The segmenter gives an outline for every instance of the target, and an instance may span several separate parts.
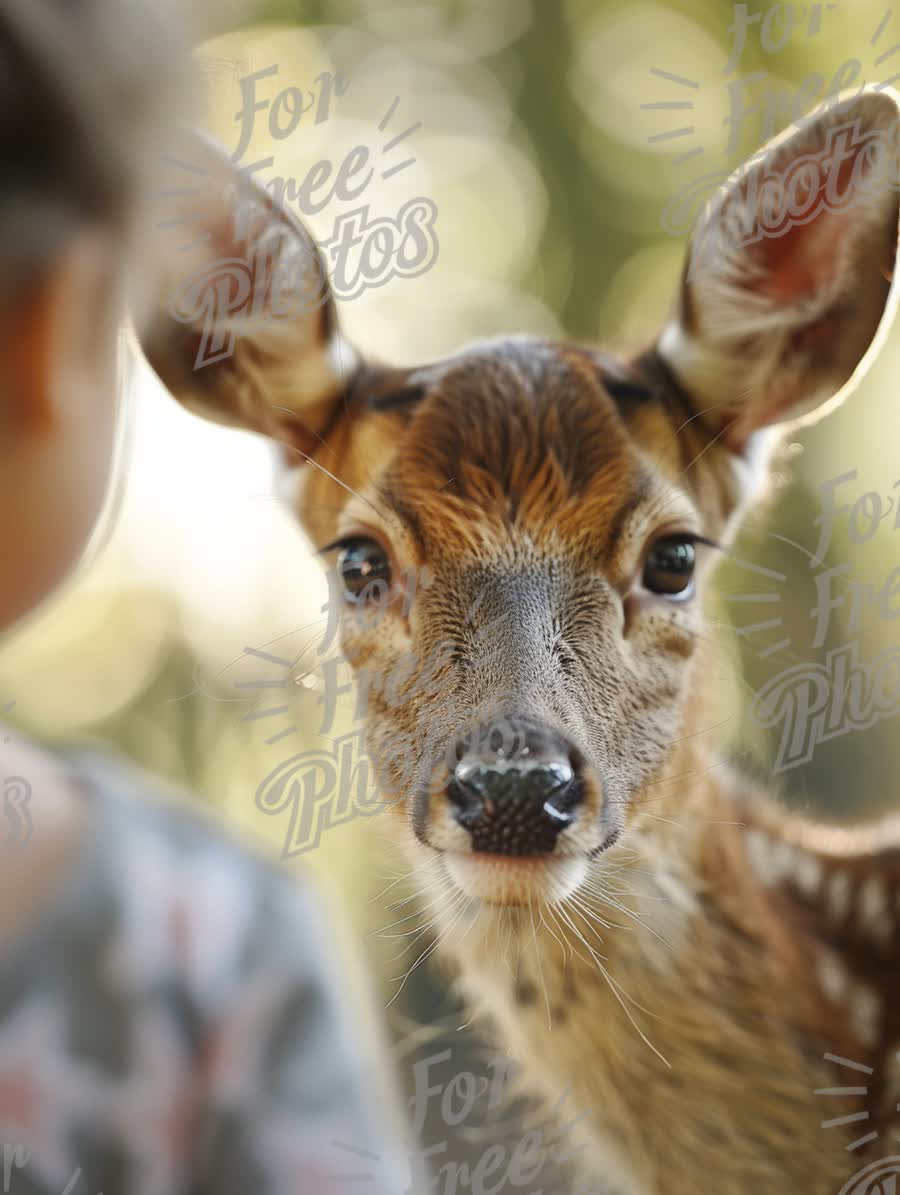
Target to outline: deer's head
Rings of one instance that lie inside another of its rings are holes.
[[[695,230],[672,320],[649,350],[624,360],[589,346],[518,337],[472,345],[449,359],[408,370],[360,359],[341,337],[322,262],[304,229],[260,190],[232,184],[230,164],[209,145],[192,145],[209,194],[199,222],[205,239],[172,256],[159,312],[143,339],[150,361],[175,395],[192,409],[275,438],[304,473],[296,510],[316,547],[334,552],[346,608],[341,644],[368,691],[368,738],[379,779],[411,844],[440,855],[457,886],[492,903],[563,897],[582,883],[590,864],[642,816],[641,796],[660,774],[685,728],[696,681],[692,664],[703,633],[702,593],[716,545],[728,543],[742,508],[757,489],[776,427],[818,414],[849,391],[873,355],[895,305],[892,278],[898,227],[897,101],[892,92],[867,91],[815,115],[768,146],[713,197]],[[195,368],[200,344],[223,347],[221,360]]]

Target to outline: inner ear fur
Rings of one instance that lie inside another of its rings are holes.
[[[314,452],[360,363],[357,354],[341,335],[324,261],[311,235],[291,212],[274,201],[262,184],[238,170],[223,149],[202,135],[185,132],[160,162],[158,200],[160,244],[153,271],[136,286],[136,319],[145,356],[171,393],[189,409],[215,421],[238,426],[296,444],[304,452]]]
[[[735,452],[745,452],[754,433],[777,424],[816,418],[847,396],[865,372],[882,343],[896,311],[897,289],[893,279],[898,233],[900,97],[892,89],[869,88],[822,107],[768,144],[759,155],[736,172],[709,202],[693,234],[674,315],[657,346],[708,428]]]

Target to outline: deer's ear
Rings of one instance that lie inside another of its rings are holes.
[[[707,207],[694,232],[675,315],[657,346],[708,427],[736,452],[744,452],[754,431],[817,414],[846,395],[867,369],[891,321],[897,303],[897,288],[892,282],[897,243],[900,164],[898,157],[898,99],[893,90],[867,90],[824,107],[773,142],[728,180]]]
[[[144,353],[166,386],[186,407],[213,420],[247,428],[312,452],[356,364],[354,353],[340,337],[325,268],[314,241],[302,225],[259,184],[240,172],[222,150],[199,135],[185,133],[161,163],[157,197],[161,238],[152,278],[144,278],[136,302],[136,320]]]

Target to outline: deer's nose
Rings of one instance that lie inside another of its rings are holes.
[[[473,852],[514,856],[540,855],[553,852],[559,833],[574,821],[583,798],[583,791],[571,749],[556,736],[534,730],[516,735],[512,750],[491,744],[492,735],[488,734],[486,749],[464,750],[455,767],[448,792],[454,817],[471,835]]]

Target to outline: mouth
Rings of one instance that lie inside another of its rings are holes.
[[[559,903],[574,892],[581,884],[587,873],[588,861],[585,856],[550,857],[534,856],[510,856],[477,852],[445,851],[443,856],[449,876],[461,891],[485,904],[501,906],[516,906]]]

